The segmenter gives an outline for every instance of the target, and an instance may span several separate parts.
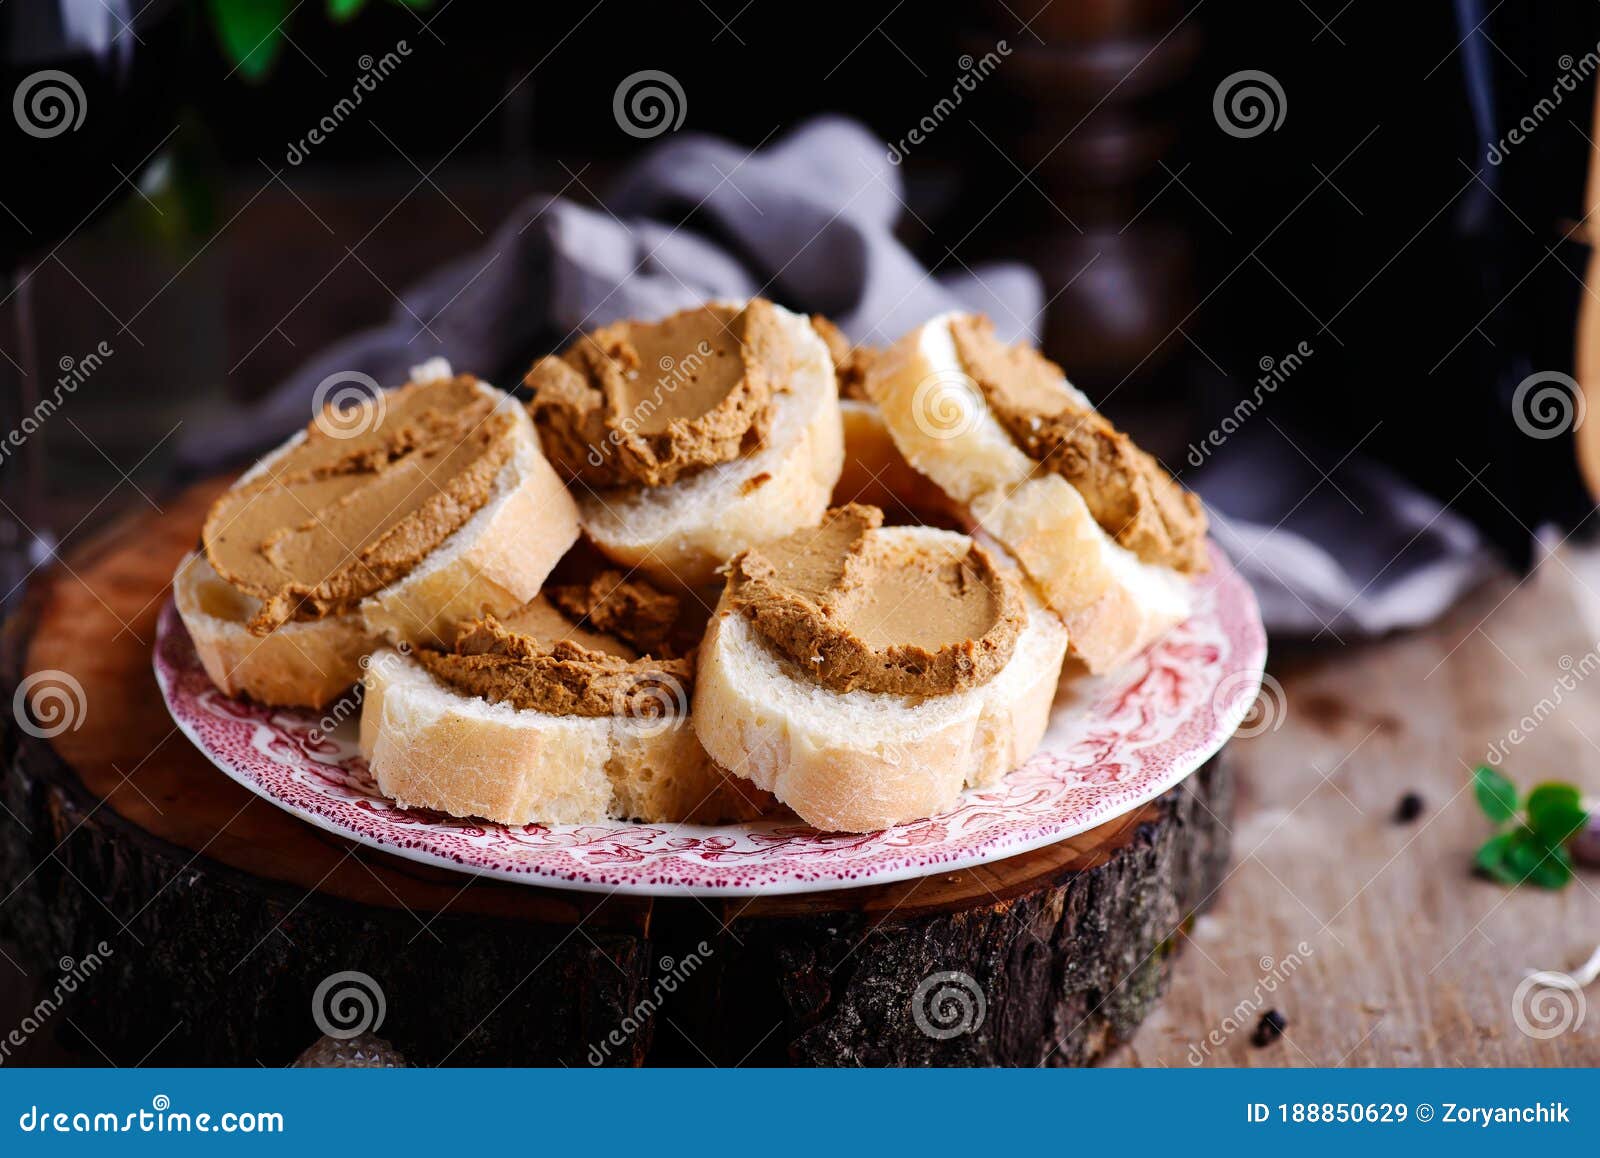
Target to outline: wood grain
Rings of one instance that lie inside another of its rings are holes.
[[[1509,746],[1501,767],[1525,789],[1547,777],[1573,781],[1588,795],[1600,795],[1600,698],[1595,561],[1567,547],[1544,561],[1525,584],[1506,579],[1479,591],[1439,625],[1384,641],[1344,647],[1324,636],[1319,653],[1281,656],[1273,669],[1282,689],[1275,722],[1254,738],[1237,738],[1229,748],[1240,774],[1233,866],[1214,907],[1191,931],[1192,950],[1164,1003],[1115,1060],[1120,1064],[1161,1065],[1381,1066],[1596,1065],[1600,1055],[1600,990],[1591,991],[1583,1024],[1542,1041],[1520,1031],[1513,1016],[1513,995],[1527,968],[1567,970],[1581,963],[1600,940],[1600,875],[1589,869],[1563,892],[1503,887],[1470,875],[1471,855],[1489,831],[1468,787],[1470,770],[1526,716],[1544,717],[1520,743]],[[1259,1049],[1249,1042],[1260,1012],[1278,1008],[1290,1023],[1283,1041]],[[1409,790],[1423,796],[1427,810],[1410,825],[1395,822],[1396,802]],[[1257,988],[1304,943],[1308,952],[1272,992]]]

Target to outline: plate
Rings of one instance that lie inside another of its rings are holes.
[[[171,601],[159,619],[153,667],[174,722],[219,769],[261,797],[328,831],[409,859],[499,879],[567,889],[652,895],[745,895],[794,893],[877,884],[994,861],[1070,837],[1105,823],[1174,787],[1220,748],[1251,711],[1259,692],[1267,642],[1251,589],[1213,546],[1214,568],[1197,583],[1195,614],[1128,664],[1104,676],[1063,679],[1043,743],[1032,758],[993,787],[965,792],[952,812],[869,834],[822,833],[794,820],[719,825],[609,823],[510,827],[399,807],[381,796],[357,747],[355,692],[325,713],[268,708],[225,696],[210,683]]]

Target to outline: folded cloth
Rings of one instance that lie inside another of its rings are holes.
[[[1352,454],[1324,469],[1313,462],[1317,447],[1270,427],[1249,426],[1232,435],[1197,475],[1184,479],[1203,497],[1211,517],[1213,535],[1255,590],[1268,630],[1276,635],[1341,640],[1426,624],[1502,566],[1476,527],[1377,462]]]
[[[997,265],[953,275],[932,276],[893,235],[903,206],[901,179],[880,142],[854,122],[820,117],[755,153],[709,137],[677,134],[623,173],[595,210],[559,197],[535,197],[515,211],[483,248],[435,272],[405,293],[388,323],[353,335],[314,357],[256,407],[222,425],[199,430],[180,446],[179,461],[190,474],[218,470],[275,444],[306,422],[320,384],[361,374],[384,386],[405,381],[409,368],[434,355],[506,385],[537,355],[558,348],[580,331],[627,317],[654,317],[710,299],[767,296],[795,310],[828,314],[856,341],[884,345],[936,313],[952,309],[986,312],[1005,339],[1034,338],[1043,300],[1037,275],[1019,265]],[[1338,485],[1365,511],[1360,516],[1295,453],[1240,431],[1199,474],[1196,486],[1216,517],[1217,536],[1258,590],[1268,630],[1292,634],[1368,634],[1419,624],[1437,615],[1492,565],[1472,527],[1376,465],[1353,459],[1341,466]]]
[[[901,176],[879,141],[855,122],[829,117],[809,121],[768,147],[754,152],[693,133],[675,135],[622,174],[596,210],[559,197],[535,197],[516,210],[482,249],[440,269],[403,294],[388,323],[353,335],[312,358],[257,406],[218,426],[199,429],[179,445],[179,464],[194,474],[240,463],[306,423],[320,383],[364,375],[385,386],[405,381],[409,368],[435,355],[505,386],[515,382],[535,355],[560,347],[581,331],[629,317],[652,318],[714,298],[765,296],[797,311],[826,313],[855,341],[884,345],[935,313],[952,309],[987,312],[1007,339],[1032,338],[1043,305],[1039,279],[1022,265],[996,265],[937,277],[929,273],[892,233],[904,206]]]

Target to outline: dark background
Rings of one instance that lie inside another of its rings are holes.
[[[725,134],[753,148],[818,112],[845,112],[896,141],[953,88],[964,53],[979,56],[1005,40],[1011,55],[907,161],[906,239],[936,269],[1018,256],[1041,270],[1051,302],[1040,324],[1046,347],[1081,384],[1184,471],[1183,447],[1215,425],[1262,362],[1308,343],[1315,353],[1273,401],[1273,418],[1329,467],[1359,443],[1484,525],[1516,560],[1539,519],[1584,512],[1568,441],[1516,439],[1504,416],[1510,389],[1533,369],[1570,369],[1573,319],[1587,247],[1579,223],[1593,78],[1497,168],[1484,161],[1484,127],[1512,123],[1552,88],[1563,54],[1581,58],[1598,37],[1592,4],[1179,3],[1171,0],[786,5],[724,2],[517,5],[458,0],[415,9],[377,0],[343,24],[310,1],[291,12],[269,71],[253,80],[221,48],[216,6],[156,0],[127,26],[138,80],[125,89],[119,170],[93,157],[65,167],[60,152],[7,178],[10,200],[44,214],[64,189],[115,189],[151,139],[166,144],[127,194],[51,253],[33,277],[41,364],[79,356],[108,336],[118,355],[49,434],[49,492],[59,532],[94,507],[89,527],[127,502],[161,484],[173,440],[163,435],[267,390],[313,349],[386,315],[397,291],[442,260],[475,245],[519,199],[542,189],[589,201],[642,145],[617,128],[610,102],[620,78],[646,67],[670,71],[688,95],[684,130]],[[1285,88],[1287,112],[1278,129],[1243,140],[1219,131],[1210,99],[1221,79],[1243,68],[1266,70]],[[404,39],[412,54],[303,164],[288,164],[287,149],[351,89],[364,54],[380,55]],[[0,17],[14,55],[19,35],[17,0]]]
[[[1588,249],[1581,190],[1592,144],[1593,75],[1498,166],[1485,154],[1600,38],[1596,5],[1562,0],[1183,2],[1176,0],[973,0],[961,3],[500,3],[448,0],[417,9],[375,0],[348,23],[331,20],[320,0],[260,7],[285,16],[275,61],[255,79],[221,48],[215,3],[108,4],[131,22],[118,39],[114,80],[86,72],[91,118],[73,150],[29,143],[0,115],[0,230],[30,292],[44,372],[108,342],[115,352],[36,441],[45,450],[42,514],[69,555],[122,510],[163,502],[178,436],[265,392],[318,347],[388,316],[397,292],[441,262],[478,245],[512,207],[539,190],[593,201],[641,146],[611,116],[617,83],[642,68],[669,71],[688,94],[684,130],[726,135],[753,149],[820,111],[856,116],[886,140],[901,140],[951,88],[969,56],[1008,43],[1005,63],[907,159],[905,240],[937,270],[1014,257],[1039,269],[1049,301],[1040,336],[1076,381],[1190,481],[1184,448],[1218,423],[1260,372],[1303,343],[1315,351],[1273,397],[1266,416],[1330,470],[1356,448],[1387,462],[1488,530],[1513,562],[1524,560],[1531,527],[1548,518],[1579,524],[1592,508],[1578,484],[1569,440],[1519,437],[1507,412],[1512,389],[1534,370],[1571,370],[1574,320]],[[1244,140],[1220,131],[1212,98],[1223,79],[1245,68],[1269,72],[1287,96],[1282,125]],[[353,85],[362,59],[405,40],[412,55],[300,165],[286,153]],[[8,0],[0,10],[7,87],[43,65],[24,17],[50,5]],[[22,356],[16,292],[0,306],[0,375]],[[0,962],[0,1028],[18,1024],[33,999]],[[55,1024],[10,1061],[55,1057],[71,1027]],[[469,367],[507,383],[520,367]]]

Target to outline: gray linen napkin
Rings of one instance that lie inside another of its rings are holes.
[[[675,135],[620,176],[599,210],[556,197],[532,198],[511,215],[480,250],[451,263],[403,293],[387,323],[350,336],[312,358],[258,406],[220,425],[200,429],[179,445],[179,462],[190,471],[212,470],[268,448],[307,422],[317,386],[333,375],[365,374],[383,386],[404,382],[409,368],[435,355],[509,388],[536,355],[561,346],[580,331],[627,317],[655,317],[713,298],[745,298],[759,293],[797,311],[827,313],[856,341],[886,343],[937,312],[953,309],[987,312],[1007,339],[1031,337],[1043,300],[1037,276],[1020,265],[987,266],[955,275],[932,277],[892,234],[904,202],[899,170],[888,163],[883,145],[859,125],[839,118],[819,118],[753,154],[727,142],[690,134]]]
[[[509,386],[536,354],[560,347],[579,331],[626,317],[653,317],[712,298],[765,295],[795,310],[829,314],[854,341],[884,345],[939,311],[958,309],[986,312],[1006,339],[1034,338],[1043,300],[1038,277],[1022,266],[1000,265],[934,278],[892,234],[903,206],[901,179],[881,143],[853,121],[820,117],[756,153],[704,136],[677,134],[622,174],[597,210],[557,197],[533,198],[513,213],[483,248],[435,272],[403,295],[389,321],[338,343],[314,357],[255,408],[219,426],[199,430],[179,448],[180,463],[191,472],[214,470],[266,449],[306,422],[318,385],[335,375],[365,374],[383,386],[403,382],[410,367],[434,355]],[[1352,459],[1340,469],[1339,486],[1361,509],[1360,514],[1297,459],[1250,431],[1240,431],[1192,480],[1214,514],[1217,537],[1256,588],[1268,629],[1285,635],[1370,634],[1423,623],[1437,615],[1494,565],[1475,529],[1375,464]]]

